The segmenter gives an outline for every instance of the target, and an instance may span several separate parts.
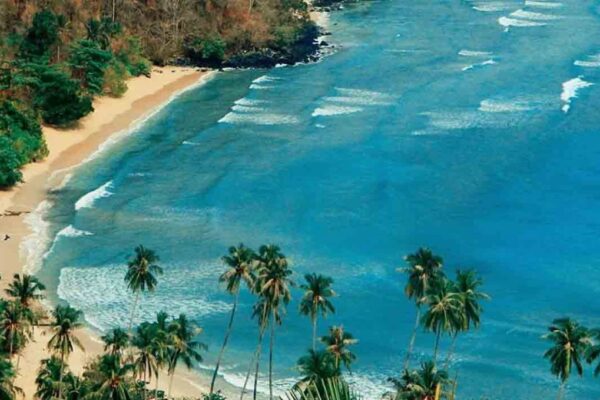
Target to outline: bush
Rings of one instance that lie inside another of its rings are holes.
[[[126,68],[122,63],[118,61],[113,59],[113,60],[105,71],[104,76],[104,84],[103,93],[104,93],[112,97],[121,97],[127,90],[127,85],[125,81],[129,76],[128,72]]]
[[[110,51],[102,50],[98,44],[90,40],[82,40],[72,47],[69,60],[69,64],[71,68],[73,76],[80,81],[82,86],[90,93],[94,95],[101,94],[103,89],[105,72],[113,57]]]
[[[39,76],[39,84],[35,91],[34,96],[33,103],[36,109],[40,110],[43,119],[46,123],[54,125],[64,125],[76,121],[91,112],[93,109],[90,96],[83,95],[78,81],[69,77],[66,73],[55,67],[48,66],[44,66]]]
[[[23,39],[19,51],[19,56],[24,59],[49,58],[51,49],[58,39],[59,28],[63,23],[62,19],[50,11],[45,10],[36,13],[33,19],[32,26],[28,29],[27,33]]]
[[[151,67],[150,61],[143,56],[141,44],[139,38],[133,37],[128,37],[122,47],[116,52],[115,57],[124,65],[131,76],[150,75]]]
[[[204,38],[196,37],[187,41],[184,46],[185,54],[193,63],[202,65],[219,66],[221,65],[225,57],[226,44],[220,37]]]
[[[36,161],[45,157],[48,151],[43,137],[41,128],[33,113],[21,107],[17,107],[15,103],[11,101],[4,101],[0,103],[0,136],[9,139],[14,150],[17,160],[21,165],[31,161]]]
[[[22,174],[19,169],[21,165],[13,148],[11,142],[7,137],[0,135],[0,188],[6,188],[14,185],[22,181]]]

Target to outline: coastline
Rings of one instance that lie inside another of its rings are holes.
[[[106,142],[132,129],[178,94],[200,84],[210,77],[214,72],[202,72],[192,67],[154,67],[151,78],[141,76],[128,80],[128,91],[120,98],[101,97],[94,101],[94,112],[84,118],[74,127],[61,129],[44,126],[43,131],[50,153],[45,160],[25,166],[23,170],[24,182],[9,190],[0,192],[0,234],[10,234],[10,240],[0,242],[0,253],[2,257],[0,288],[2,293],[12,279],[13,274],[32,271],[27,270],[28,256],[26,249],[29,240],[41,241],[27,222],[28,216],[35,217],[34,211],[44,203],[48,191],[64,178],[69,169],[76,167],[102,148]],[[50,356],[45,346],[49,338],[45,328],[36,328],[32,340],[23,351],[16,385],[24,390],[24,397],[29,400],[35,396],[35,379],[41,360]],[[88,361],[103,351],[102,344],[97,334],[86,328],[77,333],[85,348],[85,353],[77,350],[70,356],[69,365],[73,372],[80,374]],[[180,397],[199,397],[204,391],[194,373],[178,371],[174,379],[173,395]],[[167,378],[160,379],[160,388],[166,390]]]
[[[202,84],[217,71],[201,71],[192,67],[168,67],[153,67],[151,77],[136,77],[127,81],[128,91],[120,98],[101,97],[94,100],[94,111],[79,121],[76,126],[66,129],[60,129],[44,126],[43,131],[49,151],[49,156],[41,162],[28,164],[22,169],[24,182],[7,191],[0,191],[0,235],[9,234],[11,239],[0,243],[0,252],[3,261],[0,265],[0,290],[2,294],[15,273],[35,273],[41,260],[29,259],[36,254],[27,248],[46,241],[43,232],[33,229],[36,222],[31,220],[39,217],[38,209],[48,204],[46,200],[48,192],[66,183],[69,178],[69,172],[104,149],[106,145],[130,132],[179,94]],[[50,357],[46,345],[50,337],[46,329],[36,327],[31,342],[24,348],[21,358],[19,373],[14,383],[23,390],[25,399],[33,399],[36,390],[35,381],[41,360]],[[174,375],[172,393],[174,398],[199,398],[208,391],[210,377],[200,371],[180,369]],[[85,353],[76,348],[69,358],[69,368],[76,374],[81,374],[89,361],[103,352],[103,345],[98,333],[91,328],[87,325],[76,334],[85,349]],[[329,11],[312,10],[309,15],[317,25],[326,30],[329,25]],[[238,388],[219,376],[216,383],[225,395],[238,395]],[[159,379],[159,389],[167,391],[168,380],[164,372]],[[155,381],[150,380],[150,387],[155,387]]]

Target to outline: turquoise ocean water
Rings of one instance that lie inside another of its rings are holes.
[[[351,380],[372,399],[386,390],[385,377],[399,374],[414,318],[414,306],[403,297],[402,256],[425,244],[444,256],[449,275],[458,267],[475,267],[481,272],[493,301],[486,305],[482,328],[460,338],[451,368],[459,374],[459,393],[463,399],[544,399],[554,395],[558,382],[549,374],[542,337],[550,320],[567,314],[593,326],[600,326],[600,4],[592,0],[531,1],[368,1],[330,16],[330,41],[339,45],[338,51],[315,64],[260,71],[222,71],[202,86],[185,92],[135,130],[78,168],[64,186],[50,195],[53,205],[45,214],[49,240],[41,249],[46,255],[38,274],[49,283],[55,297],[83,310],[90,325],[99,330],[125,323],[131,300],[122,281],[126,256],[140,243],[158,251],[166,272],[155,295],[143,300],[141,318],[152,318],[158,310],[187,313],[205,329],[203,339],[211,347],[205,364],[214,362],[222,337],[230,300],[215,283],[222,269],[219,259],[231,244],[278,243],[291,261],[299,281],[305,272],[317,271],[335,277],[337,314],[321,324],[322,334],[328,325],[340,322],[361,341],[356,347],[358,358]],[[286,388],[295,380],[294,362],[310,345],[310,325],[296,313],[298,292],[276,340],[276,386]],[[249,318],[252,298],[244,296],[223,373],[230,384],[239,384],[256,340],[255,322]],[[600,384],[589,375],[585,379],[573,378],[569,386],[570,398],[600,398]],[[417,357],[424,360],[432,351],[434,336],[420,332],[417,341]]]

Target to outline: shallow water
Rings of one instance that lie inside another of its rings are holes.
[[[206,363],[213,361],[221,341],[230,301],[214,283],[222,269],[219,259],[231,244],[278,243],[292,262],[298,281],[305,272],[318,271],[335,277],[337,314],[321,324],[322,334],[329,324],[341,323],[360,340],[352,378],[371,399],[386,391],[385,378],[400,372],[414,317],[414,307],[403,296],[404,277],[396,272],[404,255],[425,244],[444,256],[448,274],[458,267],[478,268],[494,301],[486,305],[481,329],[460,337],[451,368],[459,374],[459,395],[464,399],[547,399],[558,386],[542,356],[546,346],[541,338],[551,319],[568,314],[592,326],[600,326],[599,280],[600,168],[598,39],[600,32],[597,3],[590,1],[448,1],[376,1],[354,6],[332,16],[332,40],[341,50],[316,64],[262,71],[223,71],[202,87],[183,94],[132,134],[78,169],[69,182],[50,197],[55,204],[47,214],[52,238],[40,275],[57,291],[58,297],[84,310],[88,322],[100,331],[126,320],[131,299],[123,285],[124,261],[139,242],[159,252],[166,271],[156,294],[143,300],[141,318],[151,318],[159,310],[192,315],[205,330],[204,339],[211,347]],[[294,381],[294,362],[310,345],[310,323],[297,315],[297,302],[293,302],[277,337],[276,376],[280,388]],[[252,299],[244,295],[224,372],[229,382],[238,384],[256,340],[255,322],[249,318]],[[585,379],[570,379],[569,398],[595,398],[600,392],[589,368]],[[417,339],[418,357],[426,359],[433,347],[433,335],[420,333]]]

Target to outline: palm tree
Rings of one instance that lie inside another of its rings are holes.
[[[256,399],[257,387],[260,357],[262,349],[262,343],[264,335],[268,322],[268,316],[270,315],[269,304],[263,297],[259,297],[257,302],[253,306],[253,310],[252,317],[257,319],[259,330],[257,346],[254,354],[250,362],[246,377],[241,391],[240,400],[242,400],[245,393],[248,381],[253,367],[255,368],[254,389],[253,394],[253,398]],[[256,282],[254,292],[258,292],[260,289],[260,282]]]
[[[586,361],[591,364],[592,363],[600,358],[600,344],[597,342],[600,337],[600,329],[592,329],[589,333],[595,340],[592,345],[589,346],[586,353]],[[600,375],[600,364],[599,362],[594,370],[594,376]]]
[[[105,335],[101,337],[104,343],[104,351],[110,354],[115,355],[122,356],[123,352],[128,346],[130,341],[130,337],[128,333],[124,330],[120,328],[114,328]]]
[[[421,369],[413,371],[405,370],[400,378],[389,378],[388,381],[393,385],[396,392],[394,398],[400,400],[432,400],[440,398],[442,394],[441,392],[444,385],[449,382],[447,371],[441,370],[437,370],[433,361],[429,361],[421,364]]]
[[[32,302],[43,298],[43,292],[46,288],[36,277],[26,274],[21,275],[19,274],[14,274],[13,280],[5,291],[8,295],[20,303],[24,307],[30,307]]]
[[[418,327],[420,322],[421,306],[426,300],[425,296],[430,286],[443,277],[443,273],[441,270],[443,263],[443,259],[435,254],[430,250],[426,248],[419,248],[416,253],[405,256],[407,267],[398,269],[409,276],[404,290],[407,297],[414,300],[417,308],[415,322],[404,364],[404,369],[407,369],[414,346]]]
[[[455,289],[460,297],[462,318],[455,318],[456,323],[452,328],[453,337],[451,347],[446,360],[446,369],[448,366],[454,349],[457,336],[460,331],[469,331],[472,324],[476,329],[480,323],[480,317],[483,310],[479,301],[485,300],[489,300],[490,296],[478,290],[483,283],[482,279],[478,277],[474,270],[469,270],[465,271],[457,270],[456,275]]]
[[[36,398],[40,400],[51,400],[59,398],[59,387],[64,385],[59,384],[61,377],[61,370],[65,376],[61,379],[66,381],[66,377],[70,376],[66,366],[58,357],[52,356],[51,358],[42,360],[38,374],[35,381],[37,388],[35,395]]]
[[[268,305],[268,309],[270,313],[269,321],[270,327],[269,364],[269,389],[270,399],[273,400],[272,376],[273,358],[275,334],[275,324],[281,325],[282,320],[282,316],[285,312],[285,308],[291,299],[290,287],[294,286],[294,282],[290,279],[293,271],[289,268],[287,259],[281,252],[279,247],[275,245],[262,245],[259,250],[258,263],[258,280],[260,283],[258,293],[265,301]]]
[[[456,291],[454,283],[450,280],[444,279],[429,288],[426,300],[429,307],[423,316],[422,321],[425,328],[430,331],[435,333],[436,337],[435,342],[433,359],[434,365],[437,359],[440,337],[443,332],[447,332],[451,333],[458,326],[463,326],[463,322],[464,316],[462,312],[460,295]]]
[[[136,328],[136,333],[133,337],[131,342],[133,347],[136,349],[133,359],[134,372],[139,376],[143,377],[143,381],[147,382],[149,378],[154,374],[158,383],[158,361],[156,357],[156,351],[157,342],[156,327],[146,321]]]
[[[560,400],[563,395],[565,383],[570,378],[573,363],[580,377],[583,373],[582,360],[588,351],[592,342],[589,331],[578,323],[568,318],[562,318],[553,320],[552,325],[548,328],[549,333],[544,337],[552,342],[552,347],[546,351],[543,357],[549,359],[551,366],[551,372],[559,378],[561,382],[559,389],[558,398]]]
[[[20,358],[20,354],[18,348],[25,344],[27,340],[31,338],[33,333],[32,326],[32,322],[35,318],[32,316],[33,312],[29,309],[21,305],[21,303],[14,301],[12,301],[4,304],[4,309],[2,310],[0,324],[2,336],[8,340],[8,351],[9,357],[12,357],[16,350],[19,355],[17,362],[17,371]]]
[[[150,292],[154,291],[158,282],[155,275],[163,275],[163,269],[155,263],[159,262],[159,257],[151,250],[141,245],[135,248],[135,254],[128,262],[128,269],[125,276],[125,281],[128,287],[135,295],[135,299],[132,308],[128,332],[131,334],[136,309],[140,293],[146,291]]]
[[[322,275],[312,274],[305,274],[306,284],[300,286],[305,292],[300,304],[300,314],[310,316],[313,328],[312,349],[316,352],[317,326],[317,319],[319,314],[326,318],[328,312],[335,313],[335,308],[328,298],[335,296],[335,292],[330,288],[333,283],[333,279]]]
[[[185,315],[182,314],[170,324],[169,330],[173,339],[173,345],[170,352],[168,360],[168,372],[170,375],[170,379],[167,398],[170,398],[173,380],[176,368],[181,360],[187,368],[191,370],[194,362],[201,362],[204,360],[199,350],[207,350],[207,345],[193,339],[200,334],[202,330],[190,323]]]
[[[83,351],[83,346],[79,340],[75,335],[75,331],[83,325],[81,321],[82,316],[82,312],[69,306],[58,305],[53,312],[53,320],[51,324],[52,337],[50,339],[47,346],[50,351],[60,356],[61,365],[64,365],[66,360],[73,351],[75,345]],[[63,367],[60,372],[58,398],[61,399],[62,389]]]
[[[351,365],[356,359],[356,355],[350,351],[349,347],[359,342],[354,338],[352,334],[344,330],[343,326],[331,326],[329,335],[321,337],[321,342],[326,346],[326,350],[333,356],[335,368],[339,370],[342,363],[349,371]]]
[[[297,367],[301,375],[303,376],[300,383],[307,384],[313,383],[317,381],[332,378],[339,376],[339,368],[336,368],[334,359],[331,353],[325,350],[316,351],[312,349],[308,349],[308,354],[300,358],[297,363]]]
[[[340,377],[334,377],[313,382],[310,386],[304,387],[301,385],[295,385],[292,389],[288,391],[282,399],[291,400],[361,400],[363,396],[351,389],[349,384]]]
[[[237,308],[240,290],[240,286],[243,281],[251,291],[255,282],[255,274],[254,274],[256,258],[254,251],[241,244],[237,247],[229,247],[229,254],[223,257],[223,261],[228,268],[220,277],[219,281],[226,284],[226,289],[229,294],[233,295],[234,299],[228,326],[221,349],[218,356],[210,387],[210,394],[214,393],[214,387],[216,379],[220,366],[229,338],[232,333],[234,318]]]
[[[17,394],[23,394],[22,389],[14,385],[14,381],[16,374],[11,362],[8,360],[0,359],[0,399],[7,400],[11,400],[16,398]]]
[[[96,386],[94,393],[98,398],[110,400],[131,400],[133,397],[130,391],[134,385],[130,375],[134,370],[134,366],[130,364],[121,364],[120,358],[116,355],[105,354],[101,357],[96,370],[97,374],[94,378]]]

